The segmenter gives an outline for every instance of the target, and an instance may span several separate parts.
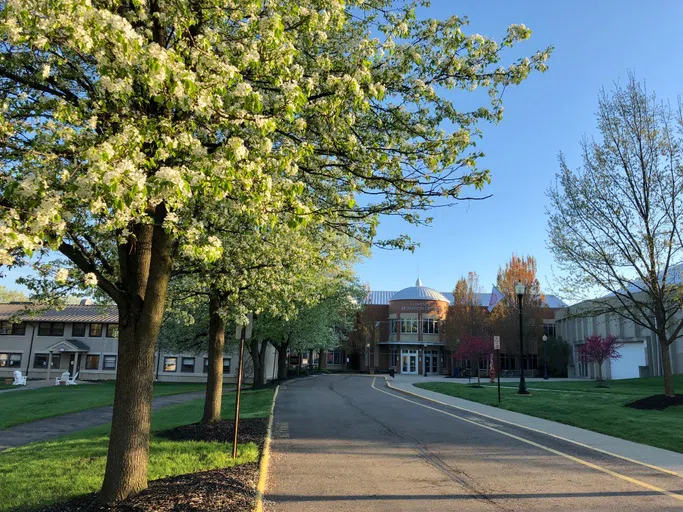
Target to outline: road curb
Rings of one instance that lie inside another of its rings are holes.
[[[274,410],[280,386],[278,385],[275,390],[269,418],[264,446],[259,468],[259,478],[256,493],[256,500],[254,512],[263,512],[263,503],[267,478],[268,469],[270,454],[270,448],[272,432],[272,427],[274,415]]]
[[[664,473],[683,478],[683,474],[671,470],[660,466],[644,462],[622,455],[598,448],[594,446],[570,439],[538,429],[493,416],[487,414],[437,400],[433,398],[392,386],[386,377],[385,379],[387,387],[398,392],[455,409],[467,412],[472,414],[534,432],[538,433],[585,448],[632,463],[646,467]]]

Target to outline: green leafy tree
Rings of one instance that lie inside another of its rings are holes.
[[[21,291],[8,288],[4,286],[0,285],[0,303],[17,302],[24,302],[28,300],[28,299],[25,293]]]
[[[274,225],[283,211],[295,213],[290,222],[326,223],[365,243],[374,239],[379,214],[396,214],[413,223],[427,222],[418,215],[435,203],[460,198],[464,186],[481,187],[489,181],[488,169],[478,169],[474,147],[481,121],[497,122],[502,116],[501,90],[524,80],[532,70],[545,70],[549,49],[503,66],[503,50],[530,36],[526,26],[512,25],[500,44],[479,35],[465,35],[466,18],[418,20],[413,3],[395,5],[389,0],[322,2],[317,0],[239,1],[195,0],[137,2],[89,0],[9,0],[0,5],[0,84],[2,160],[0,183],[0,265],[17,265],[33,253],[57,251],[73,262],[83,286],[99,287],[119,307],[119,369],[107,463],[100,498],[108,503],[146,488],[154,353],[174,264],[179,255],[209,262],[221,257],[221,239],[196,216],[228,199],[256,225]],[[491,103],[468,111],[459,110],[447,90],[473,90],[480,86],[490,93]],[[395,247],[411,247],[408,238],[374,242]]]

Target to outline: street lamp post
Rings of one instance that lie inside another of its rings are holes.
[[[544,380],[548,380],[547,359],[547,343],[548,339],[547,335],[543,335],[542,340],[543,340],[544,352]]]
[[[423,361],[424,377],[427,377],[427,358],[426,353],[427,343],[424,343],[423,346]]]
[[[518,300],[519,320],[519,329],[520,351],[520,378],[518,394],[528,394],[526,387],[524,372],[524,358],[523,335],[523,325],[522,302],[525,291],[525,287],[520,280],[515,286],[515,291]]]

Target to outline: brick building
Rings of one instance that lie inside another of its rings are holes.
[[[397,373],[410,374],[453,374],[456,364],[448,347],[444,330],[445,319],[453,303],[453,293],[439,292],[426,286],[418,279],[415,285],[396,292],[388,291],[370,291],[365,299],[364,308],[346,346],[339,350],[330,352],[327,357],[327,366],[332,369],[344,367],[357,370],[385,372],[393,368]],[[517,339],[507,341],[502,345],[501,358],[503,370],[511,374],[519,371]],[[544,332],[549,336],[554,336],[554,315],[556,310],[567,305],[554,296],[545,296],[548,308],[543,314]],[[527,340],[525,344],[526,357],[524,363],[525,370],[532,372],[538,368],[539,340]],[[477,297],[482,308],[488,307],[490,293],[480,293]],[[480,361],[480,369],[488,368],[488,361]]]

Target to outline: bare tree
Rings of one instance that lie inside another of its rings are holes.
[[[679,265],[682,248],[679,217],[682,208],[683,176],[681,161],[683,120],[680,104],[677,112],[659,100],[630,75],[626,86],[616,85],[613,91],[600,93],[597,119],[600,138],[583,139],[581,146],[583,166],[574,172],[561,154],[557,184],[549,190],[549,245],[562,271],[563,291],[567,298],[592,301],[582,304],[584,314],[616,314],[653,332],[660,344],[666,396],[675,396],[669,347],[680,336],[682,327]]]

